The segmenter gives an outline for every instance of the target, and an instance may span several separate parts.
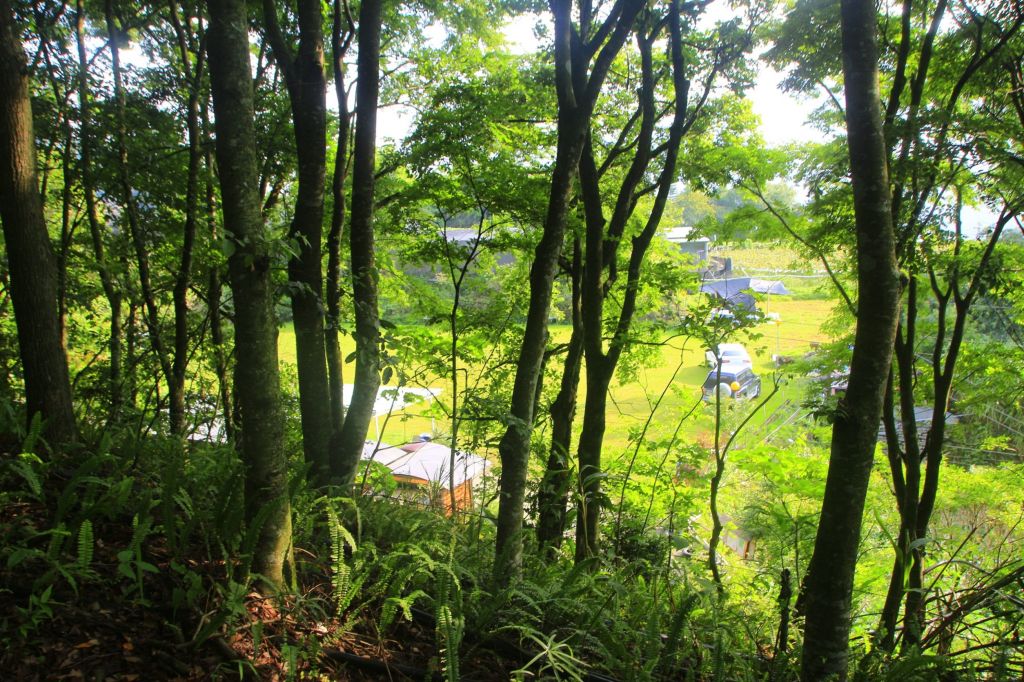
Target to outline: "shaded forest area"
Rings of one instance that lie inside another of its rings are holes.
[[[1024,678],[1024,383],[1024,6],[1020,1],[868,0],[715,3],[672,0],[249,1],[0,0],[0,528],[0,662],[8,679],[817,680],[1007,680]],[[783,74],[782,89],[818,105],[807,124],[815,139],[774,147],[765,142],[749,95],[769,67]],[[746,274],[740,297],[716,295],[705,281]]]

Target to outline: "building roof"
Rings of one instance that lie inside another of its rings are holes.
[[[364,447],[363,459],[373,459],[388,467],[394,475],[441,483],[446,488],[450,482],[452,449],[445,445],[430,441],[419,441],[391,447],[385,447],[374,452],[373,443],[369,443],[369,447]],[[457,486],[468,480],[472,480],[485,472],[488,466],[487,459],[458,450],[455,454],[454,485]]]
[[[664,229],[662,233],[663,238],[671,242],[688,242],[710,244],[710,239],[704,237],[692,238],[690,236],[695,228],[688,226],[682,226]]]

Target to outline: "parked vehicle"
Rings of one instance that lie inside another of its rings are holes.
[[[752,368],[752,360],[750,355],[742,344],[734,343],[723,343],[718,346],[719,355],[723,369],[737,370],[745,367]],[[706,353],[706,358],[707,366],[714,368],[716,365],[716,357],[714,351],[708,350]]]
[[[702,388],[704,402],[711,402],[715,401],[716,389],[720,392],[721,398],[757,398],[761,392],[761,380],[750,367],[728,367],[723,363],[721,371],[714,369],[710,370]]]

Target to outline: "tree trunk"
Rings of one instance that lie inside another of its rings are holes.
[[[171,434],[183,435],[185,418],[183,388],[175,386],[173,369],[165,349],[163,341],[155,292],[153,288],[148,251],[140,222],[134,190],[131,183],[127,136],[126,105],[119,51],[119,42],[122,32],[117,29],[115,18],[113,0],[105,0],[104,9],[110,53],[115,97],[116,131],[118,154],[118,177],[130,236],[134,248],[149,340],[162,372],[163,378],[168,384],[170,396],[169,427]]]
[[[61,229],[59,241],[59,249],[56,255],[58,315],[60,330],[60,340],[62,351],[66,356],[67,350],[67,314],[68,310],[67,293],[68,258],[74,229],[72,223],[72,202],[73,198],[72,187],[73,174],[72,169],[72,143],[73,137],[71,125],[66,118],[63,124],[64,132],[62,160]]]
[[[325,344],[323,308],[322,239],[326,168],[326,82],[324,72],[323,20],[320,0],[299,0],[298,8],[299,46],[294,56],[279,27],[274,0],[263,0],[264,21],[274,58],[285,79],[290,99],[298,165],[298,188],[295,207],[289,236],[298,243],[298,253],[289,260],[288,268],[295,339],[304,455],[312,483],[325,486],[329,475],[328,449],[332,428]]]
[[[348,171],[351,114],[348,109],[344,61],[353,33],[351,24],[343,31],[342,0],[334,0],[332,16],[332,62],[335,91],[339,106],[337,144],[332,181],[332,206],[330,227],[327,239],[328,259],[326,289],[327,320],[325,328],[325,339],[331,414],[332,433],[340,432],[343,424],[345,410],[343,396],[343,362],[340,340],[341,260],[341,247],[346,211],[345,182]]]
[[[578,480],[579,492],[576,537],[576,548],[575,559],[577,563],[598,556],[600,497],[601,451],[606,424],[608,386],[611,375],[603,354],[596,357],[587,353],[586,364],[587,391],[584,408],[583,426],[580,433],[578,453]]]
[[[653,159],[653,136],[658,117],[655,99],[655,79],[653,63],[653,45],[660,31],[657,27],[648,34],[646,25],[638,26],[637,43],[641,59],[641,87],[639,92],[640,126],[633,158],[618,188],[613,211],[608,222],[604,218],[600,175],[589,138],[580,161],[580,185],[586,219],[586,260],[582,285],[582,323],[587,370],[587,396],[578,454],[579,460],[580,503],[577,525],[576,561],[597,555],[601,489],[601,454],[606,423],[608,389],[621,355],[627,344],[635,310],[643,263],[661,219],[675,175],[679,147],[684,134],[687,115],[689,82],[685,77],[678,0],[669,9],[669,20],[675,111],[665,147],[665,164],[658,178],[655,201],[642,231],[631,239],[626,284],[614,334],[605,352],[604,347],[604,303],[617,279],[617,259],[627,224],[636,209],[636,192]]]
[[[896,544],[897,549],[890,581],[882,611],[879,644],[881,648],[891,651],[894,644],[900,605],[906,590],[907,569],[921,549],[914,546],[916,522],[920,500],[921,474],[921,457],[918,444],[918,433],[915,415],[914,374],[916,345],[917,287],[916,279],[912,274],[907,287],[906,321],[897,323],[891,374],[899,379],[899,414],[904,442],[900,445],[894,419],[887,414],[883,415],[888,447],[896,452],[889,453],[894,492],[897,497],[897,507],[901,519]],[[893,388],[888,382],[883,404],[884,409],[895,410]]]
[[[215,264],[210,269],[208,280],[208,302],[214,359],[214,370],[217,377],[220,408],[222,416],[226,442],[233,443],[236,439],[236,432],[234,416],[235,406],[232,396],[229,378],[229,359],[230,351],[226,349],[221,311],[221,303],[223,286],[220,266]],[[206,151],[204,153],[206,205],[206,219],[212,244],[220,244],[216,201],[214,186],[213,156],[210,150],[210,126],[207,108],[204,103],[201,108]]]
[[[933,301],[936,330],[930,363],[933,389],[930,424],[921,449],[915,419],[914,383],[918,375],[916,350],[917,280],[911,279],[908,288],[906,323],[897,328],[893,373],[898,375],[903,439],[901,445],[895,423],[891,381],[885,404],[885,425],[893,487],[901,520],[896,555],[881,619],[879,646],[888,651],[893,650],[901,600],[904,600],[902,649],[919,644],[925,621],[924,567],[925,547],[921,541],[926,537],[938,489],[944,442],[946,413],[970,308],[982,281],[990,276],[989,267],[992,254],[1003,230],[1015,212],[1005,209],[990,235],[984,252],[965,290],[961,290],[961,265],[958,257],[963,240],[958,197],[953,262],[942,286],[932,263],[927,266]],[[951,303],[953,308],[952,325],[948,318]]]
[[[10,279],[11,298],[14,306],[24,378],[29,423],[38,413],[45,422],[43,433],[52,446],[75,441],[77,437],[66,356],[61,345],[61,330],[57,307],[57,271],[40,199],[36,169],[36,155],[27,66],[10,0],[0,0],[0,217],[3,227]]]
[[[84,38],[85,27],[84,0],[77,0],[75,26],[78,61],[78,93],[79,107],[81,183],[86,206],[86,215],[95,259],[102,287],[110,309],[109,368],[109,404],[108,421],[115,424],[119,421],[123,404],[122,367],[121,351],[122,337],[121,319],[122,295],[106,257],[103,236],[103,227],[95,196],[95,182],[92,164],[92,125],[87,57]]]
[[[331,478],[345,488],[353,484],[380,383],[380,344],[381,340],[378,303],[378,273],[375,260],[373,224],[375,177],[376,123],[379,94],[379,70],[381,26],[381,0],[363,0],[359,10],[356,106],[350,236],[350,251],[355,319],[356,365],[353,396],[341,430],[336,436],[331,449]]]
[[[185,218],[183,228],[183,244],[175,277],[172,295],[174,312],[174,344],[169,391],[171,399],[172,433],[184,435],[185,405],[185,389],[189,352],[188,298],[199,213],[199,178],[203,157],[201,146],[203,135],[201,124],[200,98],[202,90],[205,61],[201,47],[194,64],[190,63],[190,53],[187,35],[178,18],[176,3],[172,0],[169,8],[177,39],[182,72],[188,83],[188,92],[186,104],[186,122],[188,153],[188,164],[186,184]]]
[[[570,479],[569,453],[577,403],[577,397],[583,354],[583,339],[580,300],[581,295],[580,278],[582,270],[582,249],[578,237],[574,242],[572,273],[572,317],[573,329],[567,349],[559,391],[549,410],[552,423],[551,445],[544,475],[538,490],[537,542],[549,558],[553,558],[555,551],[560,547],[565,529]]]
[[[859,294],[857,325],[847,394],[837,407],[833,426],[831,455],[818,531],[805,585],[805,640],[800,678],[807,682],[826,679],[846,679],[853,584],[866,493],[873,461],[886,381],[895,337],[900,294],[900,282],[896,262],[885,144],[878,88],[876,22],[875,6],[868,0],[843,0],[841,8],[842,44],[848,138],[854,196]]]
[[[236,245],[228,264],[235,305],[236,353],[235,387],[241,410],[241,448],[245,474],[245,507],[247,524],[261,520],[251,568],[273,588],[285,588],[286,566],[290,563],[291,529],[287,460],[282,447],[283,425],[278,368],[276,320],[273,313],[274,295],[271,273],[270,235],[263,222],[258,195],[252,84],[249,56],[248,25],[244,0],[210,0],[209,58],[215,117],[217,161],[220,173],[225,229]]]
[[[139,363],[137,315],[138,309],[137,304],[129,291],[127,296],[128,304],[128,313],[126,317],[125,332],[125,370],[123,388],[125,399],[125,404],[134,411],[138,401],[138,388],[137,367]],[[128,270],[127,259],[123,258],[122,264],[126,273]]]
[[[535,402],[545,350],[551,293],[564,238],[568,205],[593,109],[612,61],[621,48],[643,3],[628,0],[615,6],[615,10],[605,21],[609,30],[607,41],[600,49],[584,44],[589,27],[585,26],[579,32],[582,37],[573,35],[571,4],[570,0],[551,0],[554,17],[555,69],[558,100],[557,148],[542,236],[536,248],[530,275],[530,298],[524,335],[517,366],[506,430],[498,444],[501,467],[494,576],[498,585],[507,585],[520,574],[522,559],[522,524]]]
[[[560,121],[559,141],[543,237],[536,248],[530,275],[530,300],[524,337],[518,361],[510,407],[509,424],[499,443],[499,453],[502,470],[499,485],[499,504],[495,572],[499,584],[506,584],[519,573],[522,559],[522,525],[535,397],[547,336],[547,321],[551,292],[564,232],[566,211],[576,166],[582,146],[582,131],[574,138],[567,122]]]

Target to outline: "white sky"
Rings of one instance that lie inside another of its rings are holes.
[[[762,63],[753,89],[746,94],[751,100],[753,110],[760,119],[760,131],[768,146],[780,146],[786,143],[812,141],[821,142],[825,140],[823,133],[807,124],[808,118],[821,102],[803,97],[799,98],[783,92],[779,87],[784,75]]]

